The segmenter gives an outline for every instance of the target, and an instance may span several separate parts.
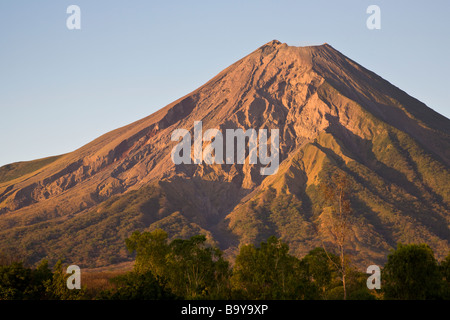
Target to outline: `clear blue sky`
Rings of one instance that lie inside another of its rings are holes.
[[[328,43],[347,56],[373,71],[450,119],[450,18],[450,0],[418,1],[367,1],[363,0],[333,1],[303,1],[225,0],[185,1],[43,0],[0,0],[0,165],[18,161],[30,160],[73,151],[104,133],[144,117],[197,88],[229,65],[273,39],[295,46],[314,45]],[[68,30],[66,26],[67,8],[71,3],[81,7],[81,30]],[[366,28],[367,6],[377,4],[381,10],[381,30],[370,30]]]

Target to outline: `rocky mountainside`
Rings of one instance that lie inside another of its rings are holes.
[[[134,231],[163,228],[173,237],[186,237],[200,233],[206,234],[210,242],[220,246],[231,258],[241,243],[258,243],[273,234],[288,242],[293,253],[300,256],[327,240],[327,218],[317,188],[319,183],[328,179],[333,172],[344,172],[352,182],[351,255],[357,264],[383,263],[389,250],[399,242],[427,242],[440,258],[449,252],[450,236],[450,121],[388,82],[345,56],[328,44],[306,47],[292,47],[275,40],[264,45],[227,68],[198,89],[145,118],[106,134],[79,149],[65,155],[0,167],[0,252],[20,256],[33,263],[45,257],[53,261],[62,257],[81,266],[95,267],[113,264],[130,259],[123,240]],[[280,166],[277,174],[266,176],[260,174],[261,164],[184,164],[175,165],[171,159],[171,150],[178,143],[171,140],[171,132],[181,128],[193,131],[194,121],[202,121],[203,129],[278,129],[280,134]]]

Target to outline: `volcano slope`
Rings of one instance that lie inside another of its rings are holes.
[[[450,227],[450,121],[388,82],[345,56],[329,45],[292,47],[275,40],[264,45],[227,68],[198,89],[145,118],[106,134],[69,154],[23,163],[16,163],[0,168],[0,246],[2,254],[13,255],[33,264],[46,257],[51,263],[60,258],[83,267],[101,267],[133,259],[126,251],[124,239],[136,230],[165,229],[171,237],[185,238],[200,233],[205,234],[209,242],[221,247],[231,259],[241,244],[258,243],[273,234],[288,243],[292,254],[300,257],[312,249],[330,241],[326,211],[318,190],[319,183],[328,181],[333,173],[344,172],[352,182],[351,203],[353,211],[350,226],[348,252],[356,264],[365,265],[384,262],[388,253],[398,243],[428,243],[440,259],[449,252]],[[171,141],[171,133],[179,127],[193,131],[194,121],[202,121],[204,129],[280,129],[280,167],[276,174],[266,176],[260,175],[261,164],[227,164],[173,164],[171,151],[178,141]]]

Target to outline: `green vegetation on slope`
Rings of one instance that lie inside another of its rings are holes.
[[[354,214],[351,219],[351,250],[355,259],[362,261],[367,260],[383,263],[389,249],[394,247],[398,241],[405,243],[428,243],[440,259],[448,252],[449,228],[449,213],[448,200],[450,173],[445,166],[421,149],[415,141],[399,130],[387,126],[371,141],[365,140],[351,133],[321,133],[314,142],[306,144],[281,166],[277,175],[267,178],[260,190],[254,193],[243,203],[237,206],[228,216],[229,226],[235,234],[239,236],[241,244],[257,243],[272,233],[287,242],[296,256],[301,256],[319,244],[325,237],[322,224],[326,206],[321,199],[318,188],[319,183],[327,182],[335,172],[346,173],[352,184],[350,203]],[[345,148],[353,145],[359,148]]]
[[[158,184],[152,184],[119,196],[112,197],[95,208],[80,213],[72,217],[63,217],[56,221],[44,221],[25,227],[12,228],[2,234],[0,240],[3,244],[0,253],[11,255],[23,260],[27,263],[34,264],[44,258],[48,259],[50,263],[54,263],[63,257],[69,261],[84,267],[95,267],[114,264],[131,259],[124,245],[124,240],[136,230],[151,230],[161,227],[167,228],[171,237],[178,237],[187,238],[196,234],[208,232],[194,223],[189,223],[178,211],[172,211],[165,194]],[[213,243],[210,233],[207,241]]]
[[[14,163],[5,165],[0,168],[0,183],[2,183],[13,180],[20,177],[36,171],[51,163],[55,161],[61,157],[61,156],[55,156],[31,161],[19,162]]]

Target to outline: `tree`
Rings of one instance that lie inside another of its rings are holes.
[[[167,283],[167,287],[177,296],[191,299],[219,297],[226,297],[229,287],[228,283],[230,271],[228,262],[222,258],[222,252],[218,249],[205,245],[206,237],[203,235],[194,236],[187,240],[176,239],[169,243],[167,241],[167,234],[162,230],[158,229],[151,232],[134,232],[131,237],[126,240],[127,247],[130,252],[136,252],[136,259],[134,268],[135,272],[142,274],[150,271],[161,284]]]
[[[344,173],[340,172],[331,176],[331,180],[326,183],[322,183],[320,186],[321,193],[326,205],[330,208],[330,223],[328,230],[332,238],[332,242],[336,245],[339,258],[339,264],[336,264],[330,256],[330,259],[336,266],[340,273],[343,287],[343,297],[345,301],[347,297],[347,291],[346,280],[348,273],[348,262],[345,250],[347,243],[350,230],[349,226],[349,222],[352,212],[349,195],[351,183],[347,176]],[[324,251],[328,254],[326,250],[324,245]]]
[[[114,289],[106,290],[100,293],[98,298],[104,300],[167,300],[176,298],[170,291],[165,288],[165,285],[160,283],[155,277],[151,271],[143,272],[138,272],[132,271],[109,280],[117,287]]]
[[[32,289],[31,290],[34,294],[34,299],[46,299],[47,297],[46,291],[45,284],[52,279],[53,275],[52,271],[49,267],[47,260],[42,260],[38,266],[32,272],[32,280],[29,285]]]
[[[45,288],[48,299],[53,300],[80,300],[84,298],[85,294],[85,288],[77,289],[71,289],[73,290],[67,288],[67,279],[71,276],[64,271],[68,268],[63,267],[62,261],[60,259],[53,268],[53,273],[51,278],[46,280],[44,283]]]
[[[13,262],[12,264],[4,266],[0,266],[0,300],[22,300],[26,297],[25,292],[27,290],[28,284],[31,280],[31,270],[24,267],[21,262]]]
[[[326,291],[330,288],[332,281],[333,277],[333,273],[336,269],[334,266],[338,263],[339,257],[327,252],[322,248],[319,247],[312,250],[301,260],[304,262],[308,272],[317,286],[321,291],[321,295],[324,296]],[[333,264],[330,260],[330,257],[334,262]]]
[[[242,246],[236,260],[233,271],[232,284],[235,291],[245,298],[250,299],[311,299],[317,297],[317,287],[313,285],[308,276],[304,265],[296,258],[288,254],[289,249],[288,245],[271,235],[266,242],[262,242],[260,248],[256,248],[253,244]]]
[[[440,271],[443,278],[443,298],[448,300],[449,298],[450,300],[450,252],[446,257],[440,264]]]
[[[439,267],[432,250],[427,244],[412,244],[404,245],[399,243],[396,250],[391,253],[388,257],[388,261],[382,271],[382,281],[384,282],[382,286],[386,299],[416,300],[421,299],[434,299],[440,297],[442,285],[442,276],[439,271]]]
[[[51,271],[48,267],[48,263],[44,259],[36,269],[24,267],[23,263],[16,261],[6,265],[0,265],[0,300],[34,300],[45,299],[46,297],[45,283],[51,279],[52,275]]]
[[[148,271],[152,272],[155,277],[162,277],[164,274],[166,266],[166,257],[169,252],[169,246],[167,242],[168,237],[166,232],[160,229],[156,229],[153,231],[140,233],[139,231],[135,231],[130,237],[126,239],[126,245],[130,253],[136,252],[136,258],[134,268],[135,271],[139,273],[145,273]]]
[[[194,299],[210,297],[222,297],[226,296],[228,287],[229,269],[229,263],[222,258],[222,253],[219,249],[211,247],[205,245],[206,237],[203,235],[196,235],[187,240],[177,239],[173,240],[170,246],[170,252],[166,258],[167,264],[167,276],[171,289],[177,294],[190,299]]]

